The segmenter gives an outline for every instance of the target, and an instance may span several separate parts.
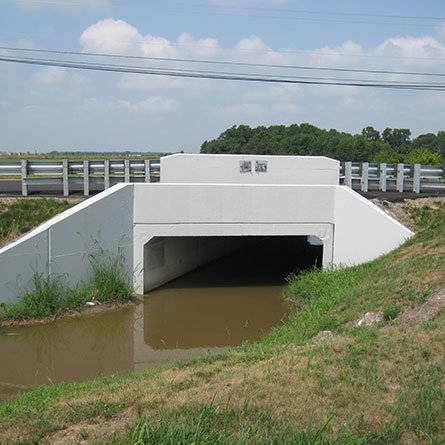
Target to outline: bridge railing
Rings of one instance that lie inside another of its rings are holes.
[[[55,185],[61,188],[64,196],[68,196],[72,185],[81,185],[85,196],[90,195],[90,184],[97,184],[105,189],[119,182],[159,182],[160,172],[160,161],[151,159],[140,159],[134,160],[130,159],[112,160],[76,160],[72,161],[64,159],[55,161],[36,161],[22,160],[9,162],[5,161],[0,162],[0,178],[17,178],[21,180],[22,190],[22,196],[28,196],[28,186],[38,186],[38,190],[46,190],[48,185]]]
[[[394,164],[381,163],[381,164],[346,162],[340,163],[340,184],[346,185],[356,190],[364,192],[373,191],[380,191],[385,192],[390,191],[419,193],[424,192],[438,191],[445,192],[445,166],[425,166],[418,164],[406,165],[402,163]]]
[[[160,159],[80,160],[63,160],[52,161],[33,161],[25,160],[0,162],[0,178],[13,178],[21,180],[22,196],[28,196],[28,186],[33,186],[33,190],[43,191],[50,186],[58,185],[64,196],[68,196],[73,185],[80,186],[85,196],[90,195],[90,184],[105,189],[119,182],[159,182],[160,174]],[[397,164],[378,164],[368,163],[342,162],[340,166],[339,183],[363,192],[372,191],[392,191],[417,193],[435,191],[445,192],[445,166],[423,166],[419,164],[407,165],[401,163]]]

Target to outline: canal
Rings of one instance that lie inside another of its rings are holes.
[[[254,341],[286,317],[291,306],[281,298],[287,273],[321,262],[321,247],[310,246],[303,237],[276,237],[261,240],[198,270],[188,274],[146,295],[142,304],[75,318],[67,318],[43,325],[9,328],[0,328],[0,402],[45,383],[81,381],[97,376],[141,371],[156,366],[172,359],[187,359],[210,353],[221,352],[246,340]]]

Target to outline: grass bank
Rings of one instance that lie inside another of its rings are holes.
[[[324,272],[314,271],[290,278],[286,296],[295,302],[295,311],[286,322],[271,331],[259,343],[247,343],[226,354],[177,363],[143,373],[123,376],[100,377],[89,382],[44,386],[0,407],[0,442],[35,443],[39,442],[62,443],[81,441],[100,443],[231,443],[390,444],[445,443],[445,387],[443,373],[445,366],[445,315],[442,311],[432,320],[422,324],[403,323],[403,315],[408,311],[422,308],[431,292],[445,284],[445,205],[443,200],[427,208],[412,209],[412,217],[418,228],[417,236],[397,250],[373,262],[357,267]],[[354,322],[367,311],[383,311],[386,319],[380,327],[368,328],[356,327]],[[335,336],[326,342],[315,342],[312,337],[329,328]]]
[[[0,247],[3,246],[47,220],[75,205],[76,201],[40,198],[32,199],[28,198],[20,199],[7,198],[0,201]]]

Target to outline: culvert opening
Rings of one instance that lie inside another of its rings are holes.
[[[239,237],[156,237],[144,246],[144,287],[147,292],[167,283],[172,288],[176,286],[175,278],[181,277],[180,286],[203,287],[253,286],[283,285],[286,277],[291,273],[322,265],[323,247],[321,241],[313,236],[274,236],[270,237],[252,236],[241,236]],[[188,273],[198,268],[205,273],[193,274]]]

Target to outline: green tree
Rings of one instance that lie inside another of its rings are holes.
[[[441,165],[441,156],[437,153],[433,153],[426,148],[422,147],[416,149],[412,151],[407,155],[405,159],[405,163],[410,164],[435,165]]]
[[[388,127],[383,131],[382,136],[383,141],[390,145],[394,149],[399,153],[405,153],[409,152],[409,147],[411,143],[410,137],[412,132],[408,129],[392,129]]]
[[[375,127],[370,126],[363,128],[362,133],[362,134],[367,140],[375,142],[381,140],[380,132],[379,131],[374,129],[374,128]]]

